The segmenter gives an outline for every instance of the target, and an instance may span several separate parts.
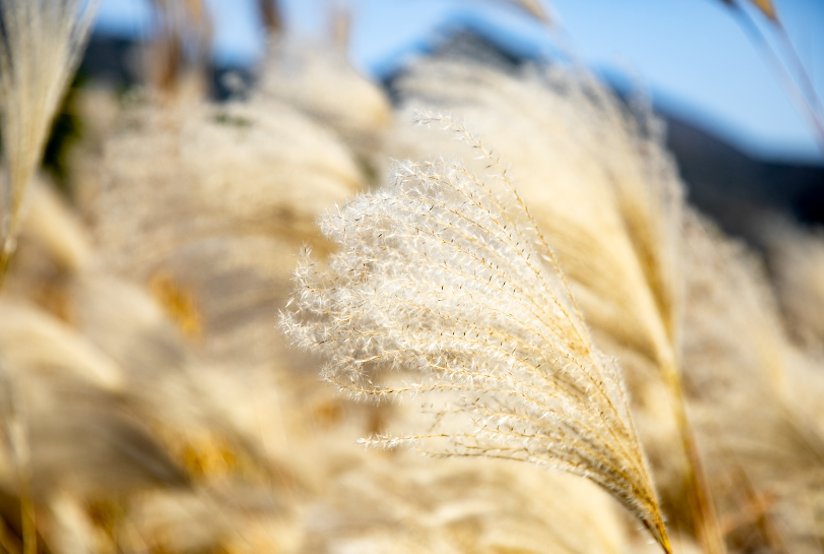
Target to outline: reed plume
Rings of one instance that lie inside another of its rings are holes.
[[[0,280],[4,274],[6,266],[15,249],[15,241],[26,190],[40,161],[51,124],[68,81],[74,71],[88,34],[96,2],[76,0],[3,0],[0,4],[0,97],[2,116],[0,127],[2,131],[4,176],[0,198]]]
[[[463,136],[487,170],[476,173],[460,162],[406,163],[397,169],[392,183],[371,194],[361,196],[321,220],[322,231],[339,246],[326,273],[305,260],[297,271],[298,289],[280,323],[295,344],[330,357],[323,375],[359,399],[408,401],[432,416],[429,428],[367,439],[366,444],[390,447],[411,443],[434,455],[505,458],[542,464],[588,478],[606,489],[640,520],[667,552],[669,543],[646,463],[636,436],[618,366],[595,348],[552,254],[527,213],[512,184],[481,144],[468,134]]]
[[[593,76],[581,69],[556,66],[511,72],[463,58],[445,58],[419,63],[404,77],[400,86],[408,113],[423,109],[449,112],[482,137],[509,166],[536,221],[557,252],[561,269],[569,276],[572,291],[599,343],[625,359],[639,357],[658,368],[658,377],[669,390],[671,413],[688,462],[689,502],[705,549],[721,553],[725,548],[715,520],[713,505],[703,478],[699,453],[690,428],[681,380],[680,347],[683,277],[681,251],[683,191],[675,166],[663,146],[662,128],[643,99],[620,100]],[[424,160],[435,152],[455,153],[460,145],[407,125],[398,133],[398,154]]]
[[[186,246],[198,242],[254,236],[259,239],[280,239],[298,244],[309,241],[317,248],[323,248],[314,221],[328,203],[341,201],[363,186],[363,176],[349,150],[327,129],[286,104],[269,98],[220,106],[197,103],[177,110],[150,105],[137,106],[123,114],[119,129],[107,143],[101,164],[104,178],[92,207],[103,256],[119,271],[142,280],[164,260]]]

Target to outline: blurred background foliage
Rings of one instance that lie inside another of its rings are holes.
[[[283,0],[277,3],[254,0],[210,0],[189,2],[200,15],[204,45],[187,44],[188,50],[202,49],[213,97],[225,99],[251,86],[266,55],[267,23],[314,42],[336,41],[356,68],[385,85],[388,91],[406,63],[420,55],[457,48],[493,52],[514,66],[530,61],[562,58],[573,53],[623,95],[638,93],[649,97],[667,124],[667,144],[675,156],[694,203],[721,221],[723,228],[759,246],[759,222],[764,212],[811,224],[824,223],[822,128],[816,129],[801,99],[824,90],[824,45],[819,35],[824,22],[824,4],[813,0],[736,2],[725,0],[682,0],[664,3],[635,0],[620,2],[449,0],[351,0]],[[162,26],[150,0],[102,0],[93,36],[80,75],[127,89],[147,77],[136,45],[156,37]],[[60,148],[51,146],[48,157],[59,176]],[[67,109],[56,130],[65,138],[72,112]],[[821,125],[821,103],[816,108]]]

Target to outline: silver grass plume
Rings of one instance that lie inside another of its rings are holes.
[[[325,206],[343,200],[364,186],[364,179],[349,150],[329,131],[288,105],[271,99],[259,99],[217,107],[199,103],[176,112],[150,105],[125,113],[120,130],[107,141],[103,164],[106,174],[105,185],[100,188],[92,213],[99,223],[96,234],[105,258],[119,271],[140,278],[147,268],[153,268],[167,258],[179,258],[181,249],[190,244],[219,237],[248,236],[282,239],[299,243],[309,241],[316,247],[323,248],[312,237],[318,234],[314,222]]]
[[[669,394],[672,414],[688,465],[684,477],[691,511],[704,548],[711,553],[725,550],[685,406],[681,378],[680,343],[684,280],[681,251],[683,200],[682,186],[674,165],[663,146],[662,127],[643,100],[628,107],[586,70],[559,66],[528,67],[513,74],[481,63],[447,57],[419,63],[403,79],[400,91],[412,108],[445,111],[467,122],[512,167],[524,199],[532,211],[537,224],[555,248],[561,268],[569,278],[570,287],[600,345],[619,355],[632,385],[639,383],[646,389],[660,379],[637,379],[629,362],[648,360],[654,365]],[[403,154],[422,159],[463,147],[454,140],[402,130],[398,135]],[[644,393],[632,398],[643,406]],[[457,156],[467,159],[463,149]]]
[[[367,444],[390,447],[410,443],[433,455],[504,458],[541,464],[589,478],[609,491],[648,528],[666,552],[670,544],[632,419],[617,363],[596,350],[551,252],[526,211],[511,182],[479,143],[471,142],[479,158],[486,161],[486,173],[471,172],[462,163],[437,162],[407,163],[396,170],[393,183],[373,193],[362,195],[320,220],[323,233],[340,247],[322,272],[306,259],[297,269],[298,290],[281,319],[282,327],[295,344],[328,356],[325,377],[360,399],[407,401],[433,417],[426,430],[366,439]]]
[[[0,255],[0,277],[4,272],[4,267],[15,248],[15,238],[25,191],[40,160],[52,121],[67,84],[77,64],[90,28],[96,0],[1,0],[0,5],[0,108],[2,112],[2,128],[4,177],[0,194],[0,239],[3,243]]]

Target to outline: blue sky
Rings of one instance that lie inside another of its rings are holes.
[[[545,3],[561,22],[576,52],[588,63],[601,70],[623,73],[650,90],[661,103],[672,106],[751,153],[771,157],[789,157],[824,160],[807,121],[799,112],[767,62],[719,0],[554,0]],[[551,48],[545,28],[513,12],[483,0],[350,0],[354,13],[350,54],[355,64],[367,73],[373,73],[422,40],[454,14],[471,12],[482,20],[512,32],[536,49]],[[206,0],[216,17],[215,56],[220,60],[240,63],[257,60],[263,53],[262,34],[255,21],[254,0]],[[819,92],[819,98],[824,96],[824,3],[819,0],[774,0],[780,15]],[[99,28],[126,33],[148,33],[150,27],[149,0],[101,0],[99,16]],[[302,35],[317,36],[324,34],[329,7],[342,0],[282,0],[289,27]]]

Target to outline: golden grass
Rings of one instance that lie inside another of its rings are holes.
[[[407,107],[392,108],[378,87],[353,70],[339,53],[280,37],[249,99],[218,106],[179,93],[173,102],[151,92],[118,102],[96,91],[85,98],[95,121],[68,166],[79,206],[64,203],[44,182],[25,187],[37,162],[28,133],[52,116],[24,114],[2,132],[23,137],[7,152],[5,197],[21,198],[13,235],[20,242],[0,297],[0,548],[14,552],[450,552],[607,553],[715,550],[706,506],[694,512],[684,478],[689,471],[678,434],[700,450],[724,542],[733,551],[817,552],[823,542],[824,392],[815,308],[817,237],[777,232],[769,246],[774,291],[754,258],[686,207],[676,170],[661,145],[661,128],[640,103],[619,101],[592,77],[575,69],[531,67],[511,73],[458,58],[417,65],[402,84]],[[55,82],[35,56],[5,58],[15,103],[25,87]],[[310,349],[296,353],[276,327],[279,309],[291,339]],[[63,1],[24,24],[41,25],[70,3]],[[291,282],[303,243],[315,254],[299,263],[299,290]],[[26,13],[41,2],[2,4]],[[66,28],[45,40],[67,41]],[[407,443],[435,457],[417,457]]]

